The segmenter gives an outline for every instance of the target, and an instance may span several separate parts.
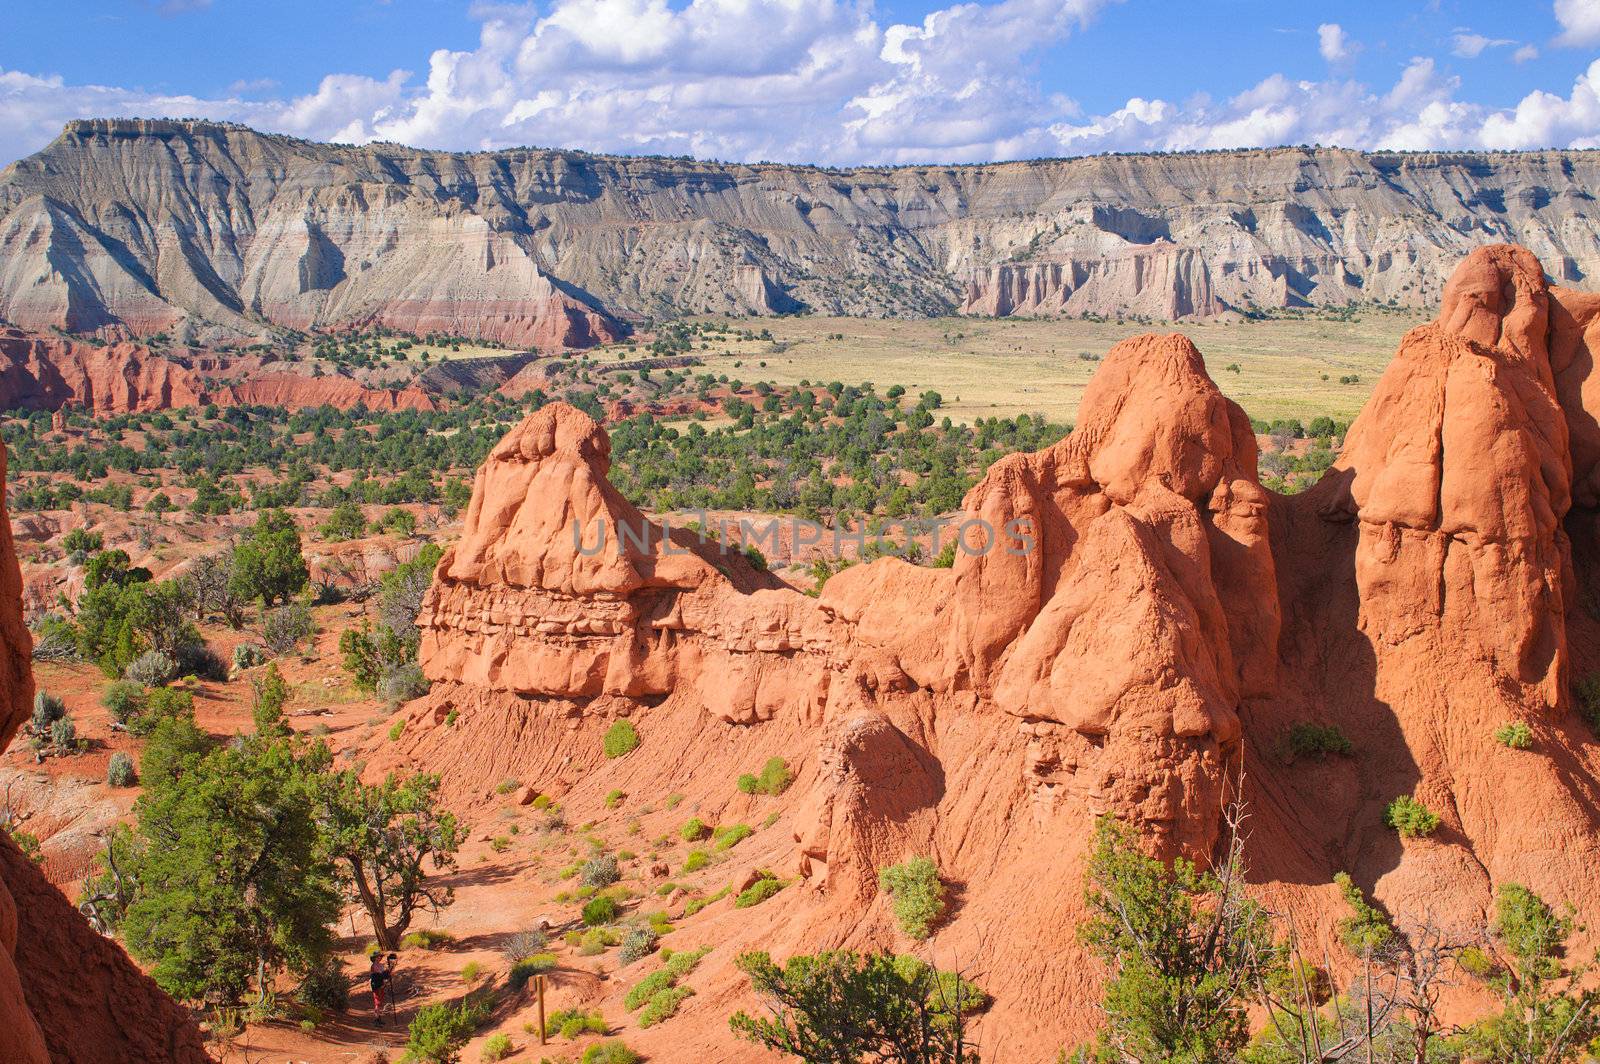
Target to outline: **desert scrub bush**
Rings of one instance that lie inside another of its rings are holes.
[[[451,944],[454,940],[449,933],[442,931],[429,929],[410,932],[401,939],[401,949],[411,949],[438,950]]]
[[[231,660],[234,670],[246,670],[264,664],[269,658],[265,648],[257,644],[251,643],[244,643],[236,646],[233,651]]]
[[[693,995],[694,991],[687,987],[673,987],[657,993],[650,999],[639,1016],[639,1024],[641,1028],[648,1028],[673,1016],[682,1002]]]
[[[602,888],[616,882],[621,878],[617,856],[607,853],[602,853],[583,863],[579,876],[580,883],[585,887]]]
[[[403,703],[426,695],[430,687],[430,683],[423,674],[419,665],[412,663],[405,663],[385,672],[376,685],[375,694],[391,706],[397,706]]]
[[[599,895],[587,902],[582,909],[582,919],[586,926],[595,927],[614,922],[619,912],[616,901],[607,895]]]
[[[511,1037],[504,1033],[498,1033],[489,1037],[482,1048],[480,1056],[483,1062],[498,1062],[510,1056],[513,1050]]]
[[[1493,734],[1497,742],[1511,749],[1520,750],[1527,750],[1533,744],[1533,734],[1531,728],[1526,722],[1516,721],[1506,723]]]
[[[783,889],[787,884],[769,872],[762,871],[758,880],[738,895],[735,901],[735,908],[746,908],[756,906],[767,900]]]
[[[762,828],[765,829],[771,828],[780,818],[781,814],[777,811],[773,811],[762,821]]]
[[[682,794],[675,793],[668,796],[664,801],[664,807],[669,810],[675,809],[683,801],[684,797]]]
[[[603,749],[605,756],[609,759],[619,758],[631,752],[641,744],[637,730],[631,721],[624,718],[616,721],[605,734],[603,741]]]
[[[685,917],[691,917],[706,907],[718,901],[732,893],[732,887],[725,886],[713,895],[689,900],[685,906]]]
[[[34,733],[41,736],[49,734],[51,726],[66,715],[65,703],[58,697],[40,689],[35,696],[31,724]]]
[[[58,752],[65,753],[76,752],[83,745],[77,736],[75,723],[72,716],[68,715],[55,720],[50,727],[50,743]]]
[[[137,774],[133,759],[128,753],[119,751],[112,755],[108,763],[107,774],[107,782],[111,787],[124,788],[134,786],[137,782]]]
[[[387,735],[390,742],[397,741],[404,733],[406,726],[406,722],[403,718],[395,722],[389,729]]]
[[[626,796],[622,790],[618,789],[613,789],[607,793],[604,800],[606,808],[610,809],[614,809],[618,807]]]
[[[1403,795],[1390,802],[1385,811],[1384,821],[1386,825],[1394,829],[1403,837],[1425,837],[1431,835],[1440,825],[1440,817],[1410,795]]]
[[[410,1025],[405,1046],[407,1060],[426,1062],[430,1064],[455,1064],[459,1059],[460,1050],[480,1023],[488,1016],[487,1005],[469,1000],[464,1000],[457,1004],[445,1002],[423,1007],[417,1013]]]
[[[630,1012],[636,1011],[652,1002],[656,997],[677,987],[679,980],[690,974],[710,951],[710,946],[697,950],[674,953],[666,957],[662,967],[644,978],[629,991],[624,999],[625,1008]],[[676,1009],[676,1001],[671,1008]],[[658,1019],[666,1019],[665,1014]]]
[[[471,961],[462,967],[460,974],[461,980],[466,983],[474,983],[482,976],[483,972],[482,965],[476,961]]]
[[[624,1043],[618,1040],[610,1040],[597,1043],[587,1048],[583,1054],[579,1064],[638,1064],[643,1058]]]
[[[262,638],[266,648],[276,655],[285,655],[295,652],[303,641],[310,639],[317,632],[310,607],[303,602],[291,602],[282,606],[266,611],[262,618]]]
[[[894,913],[903,931],[916,938],[926,938],[944,911],[944,888],[939,878],[937,867],[929,857],[917,857],[881,870],[879,878],[880,888],[891,895]]]
[[[549,1015],[546,1021],[546,1033],[554,1032],[569,1040],[573,1040],[590,1033],[605,1034],[610,1028],[599,1011],[587,1012],[583,1010],[570,1008],[557,1011]]]
[[[552,804],[552,800],[548,795],[540,794],[535,797],[531,807],[537,811],[543,811],[549,808]]]
[[[544,950],[548,944],[548,934],[536,928],[512,933],[505,939],[500,948],[502,955],[513,964]]]
[[[343,970],[343,962],[335,958],[307,972],[296,990],[296,996],[301,1004],[326,1012],[344,1013],[348,1003],[349,981]]]
[[[178,677],[178,664],[174,658],[160,650],[151,650],[139,655],[130,662],[124,670],[123,677],[145,687],[161,687]]]
[[[704,850],[697,849],[691,851],[686,857],[682,869],[683,873],[691,873],[702,869],[708,865],[710,860],[710,855]]]
[[[631,929],[624,935],[618,955],[619,963],[623,966],[630,965],[650,955],[657,948],[658,934],[653,928],[641,927]]]
[[[1574,681],[1571,687],[1575,707],[1583,719],[1596,734],[1600,736],[1600,673],[1594,673]]]
[[[506,778],[496,785],[495,794],[500,795],[505,795],[517,789],[519,785],[518,781],[512,778]]]
[[[1291,728],[1288,739],[1288,749],[1291,760],[1307,759],[1324,760],[1331,755],[1349,756],[1353,751],[1353,745],[1337,726],[1306,723],[1298,723]]]
[[[1339,872],[1333,879],[1351,912],[1337,923],[1337,929],[1340,941],[1353,953],[1360,957],[1378,953],[1393,939],[1394,930],[1386,915],[1370,903],[1363,892],[1346,872]]]
[[[126,726],[142,712],[145,706],[145,691],[139,684],[126,680],[118,680],[112,682],[102,694],[101,703],[115,721]]]
[[[503,854],[510,848],[511,842],[509,836],[501,835],[493,838],[490,843],[490,847],[495,854]]]
[[[533,954],[518,961],[509,970],[507,978],[508,986],[514,990],[521,991],[534,976],[547,973],[558,968],[558,959],[555,953],[542,952]]]
[[[782,794],[792,782],[793,776],[783,757],[773,757],[767,761],[759,774],[743,774],[738,779],[738,789],[745,794],[760,794],[775,796]]]
[[[754,831],[746,824],[735,824],[717,828],[713,834],[714,840],[714,851],[721,852],[728,850],[751,835]]]
[[[710,827],[698,817],[694,817],[685,823],[679,831],[680,838],[687,842],[697,841],[706,837],[711,833]]]

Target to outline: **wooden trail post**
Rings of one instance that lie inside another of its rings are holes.
[[[547,1044],[545,1009],[545,975],[536,976],[535,981],[540,1045]]]

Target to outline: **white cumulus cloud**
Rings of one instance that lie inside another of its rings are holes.
[[[1319,51],[1323,59],[1332,65],[1350,60],[1360,49],[1360,45],[1349,38],[1342,26],[1336,23],[1325,23],[1318,26]]]
[[[1554,0],[1554,15],[1563,32],[1555,39],[1557,44],[1575,47],[1582,47],[1600,43],[1600,0]]]
[[[1200,93],[1177,102],[1142,92],[1093,113],[1042,86],[1035,65],[1044,50],[1084,31],[1112,0],[991,0],[953,3],[904,25],[879,21],[870,0],[550,0],[546,6],[477,8],[481,34],[474,48],[433,51],[422,75],[397,70],[382,78],[333,72],[303,96],[262,99],[269,87],[241,81],[220,98],[157,94],[112,86],[69,84],[57,77],[0,69],[0,162],[47,144],[67,119],[84,116],[205,116],[316,139],[355,142],[382,140],[457,151],[535,145],[748,161],[769,160],[838,164],[972,161],[1119,150],[1180,150],[1314,143],[1361,148],[1570,147],[1600,143],[1599,71],[1592,65],[1566,90],[1536,91],[1497,107],[1462,98],[1462,84],[1429,56],[1413,57],[1384,84],[1372,85],[1337,73],[1361,48],[1335,23],[1319,27],[1319,49],[1336,71],[1318,79],[1275,73],[1225,100]],[[1455,46],[1463,55],[1513,43],[1484,40],[1462,28]],[[1526,62],[1529,45],[1511,56]]]

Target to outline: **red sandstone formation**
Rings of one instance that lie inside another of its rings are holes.
[[[1001,460],[964,500],[964,544],[952,571],[884,559],[833,576],[817,600],[772,585],[680,531],[618,542],[615,529],[648,527],[609,484],[606,434],[575,409],[548,406],[506,436],[479,472],[462,539],[442,560],[422,613],[424,667],[436,686],[405,733],[406,753],[435,768],[470,764],[476,780],[515,776],[558,790],[619,786],[684,793],[714,816],[733,774],[775,752],[799,764],[800,819],[787,857],[804,881],[789,903],[717,925],[730,948],[905,947],[877,893],[876,870],[916,852],[934,856],[962,903],[933,946],[937,959],[958,958],[997,998],[981,1036],[987,1050],[1032,1056],[1084,1036],[1095,1023],[1098,973],[1077,942],[1084,849],[1094,815],[1110,812],[1137,824],[1154,852],[1207,859],[1216,840],[1223,797],[1243,772],[1253,813],[1250,858],[1258,890],[1311,936],[1328,936],[1342,908],[1328,881],[1343,869],[1401,919],[1481,923],[1495,885],[1515,880],[1600,918],[1593,868],[1600,857],[1600,754],[1572,710],[1569,681],[1600,667],[1599,593],[1595,506],[1600,506],[1600,396],[1591,343],[1600,338],[1600,298],[1549,287],[1534,256],[1517,247],[1489,247],[1470,255],[1447,287],[1441,321],[1411,331],[1324,481],[1299,497],[1275,497],[1258,484],[1254,439],[1242,411],[1215,389],[1195,348],[1181,336],[1132,338],[1109,352],[1085,395],[1076,432],[1048,450]],[[1336,723],[1357,745],[1354,757],[1288,765],[1282,740],[1296,722]],[[1402,841],[1381,822],[1385,803],[1412,793],[1444,818],[1434,838]],[[599,733],[619,714],[635,718],[649,753],[600,770]],[[676,1059],[729,1049],[711,1011],[658,1047]],[[1492,735],[1507,720],[1527,720],[1538,738],[1531,751],[1505,749]],[[737,996],[738,977],[724,965],[716,992]]]
[[[420,388],[388,389],[367,387],[347,377],[263,371],[260,358],[196,358],[189,365],[155,354],[143,345],[126,342],[102,346],[56,337],[43,337],[0,326],[0,409],[56,409],[73,404],[101,414],[151,411],[203,405],[263,405],[299,408],[328,405],[344,410],[360,405],[379,412],[438,409],[433,398]],[[230,384],[220,383],[223,377],[243,380]]]
[[[0,832],[0,1061],[10,1064],[200,1064],[209,1060],[192,1019],[140,972],[117,945],[97,934],[5,835]],[[30,662],[31,638],[22,620],[22,583],[9,523],[0,504],[0,749],[10,742],[31,711],[34,689]],[[0,447],[0,480],[4,472],[4,450]]]

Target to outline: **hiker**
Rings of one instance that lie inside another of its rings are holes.
[[[372,957],[369,978],[373,1001],[373,1007],[376,1021],[379,1026],[384,1025],[383,1012],[386,995],[386,988],[392,973],[392,960],[387,968],[383,954],[375,953]]]

